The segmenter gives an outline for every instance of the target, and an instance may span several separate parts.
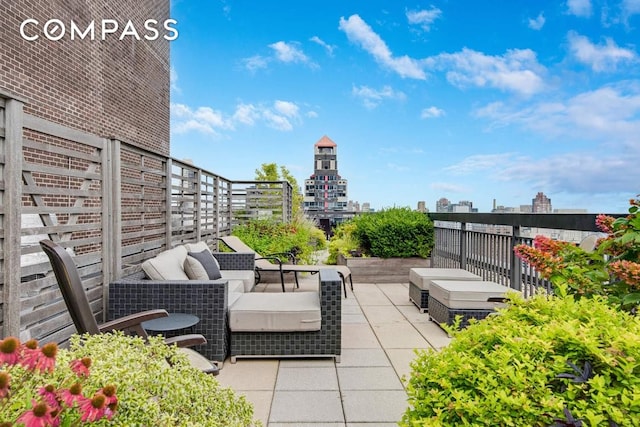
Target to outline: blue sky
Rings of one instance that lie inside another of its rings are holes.
[[[348,197],[378,209],[393,206],[415,206],[422,199],[432,211],[438,198],[473,201],[480,211],[490,211],[493,200],[508,207],[529,203],[539,190],[552,199],[553,208],[585,208],[592,212],[625,212],[628,198],[640,193],[640,0],[496,1],[376,1],[372,0],[278,1],[206,1],[173,0],[171,14],[178,22],[179,38],[171,43],[171,153],[175,158],[191,158],[198,166],[233,180],[253,179],[262,162],[287,166],[301,185],[313,172],[313,145],[325,134],[338,145],[338,172],[349,181]]]

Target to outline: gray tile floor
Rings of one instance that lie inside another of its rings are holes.
[[[342,354],[340,364],[329,359],[239,359],[235,365],[226,360],[218,378],[221,383],[246,396],[254,405],[256,418],[267,427],[289,426],[310,427],[383,427],[396,425],[407,407],[406,379],[410,373],[410,363],[415,356],[414,349],[440,348],[450,343],[447,335],[408,300],[408,283],[358,284],[343,301],[342,314]],[[317,278],[313,276],[302,279],[300,291],[317,289]],[[260,284],[256,291],[269,292],[281,292],[279,284]]]

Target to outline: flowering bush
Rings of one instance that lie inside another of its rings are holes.
[[[65,366],[56,366],[56,357],[59,349],[55,343],[49,343],[39,347],[37,341],[29,340],[23,344],[16,337],[8,337],[0,342],[0,426],[23,425],[27,427],[68,426],[94,422],[103,419],[109,420],[114,416],[118,401],[113,384],[97,389],[91,398],[83,395],[83,384],[89,376],[90,358],[73,359]]]
[[[243,427],[260,425],[259,421],[253,421],[253,407],[244,396],[236,394],[232,389],[221,386],[216,378],[192,367],[187,357],[174,346],[167,346],[161,336],[150,337],[146,340],[136,336],[128,336],[121,332],[92,335],[72,335],[69,348],[57,350],[55,369],[51,372],[30,371],[24,381],[13,375],[13,369],[23,369],[22,364],[13,365],[8,391],[2,384],[3,393],[9,392],[9,398],[0,398],[0,427],[22,423],[28,426],[58,426],[63,427],[88,424],[99,426],[158,426]],[[77,379],[83,390],[102,392],[108,398],[109,389],[101,384],[110,384],[117,393],[117,410],[110,419],[106,415],[97,421],[82,420],[82,415],[92,409],[76,403],[58,416],[60,423],[47,423],[48,417],[40,416],[37,424],[27,424],[16,419],[26,412],[33,412],[31,398],[46,403],[46,397],[38,394],[41,384],[58,384],[57,390],[68,389],[79,396],[79,390],[66,385],[70,379]],[[77,376],[86,371],[77,361],[87,368],[87,357],[91,359],[91,376]],[[46,359],[44,366],[49,367],[50,360]]]
[[[555,241],[543,236],[537,236],[532,247],[524,244],[516,246],[515,252],[518,256],[537,270],[542,277],[549,279],[554,286],[554,291],[559,294],[572,294],[578,297],[600,295],[606,296],[613,304],[635,312],[640,302],[640,199],[631,199],[628,216],[615,219],[601,214],[597,217],[596,224],[607,236],[599,240],[594,251],[588,252],[568,242]]]

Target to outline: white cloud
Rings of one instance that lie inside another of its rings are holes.
[[[581,62],[589,66],[596,72],[613,71],[616,69],[618,63],[623,62],[635,61],[639,58],[633,50],[618,47],[612,39],[605,38],[605,44],[596,45],[590,42],[588,38],[580,35],[572,31],[568,33],[569,48],[572,55]]]
[[[233,115],[233,119],[235,122],[250,126],[254,125],[256,120],[259,118],[260,114],[257,107],[251,104],[239,104],[236,109]]]
[[[282,131],[291,131],[295,125],[301,122],[298,104],[288,101],[276,100],[271,107],[267,106],[241,103],[237,104],[232,114],[225,114],[210,107],[199,107],[195,110],[184,104],[172,103],[170,108],[171,116],[171,132],[176,133],[187,133],[193,131],[215,136],[219,136],[221,131],[234,131],[238,125],[254,126],[262,122],[269,127]]]
[[[333,52],[335,48],[335,46],[331,45],[328,44],[321,39],[317,36],[312,36],[309,40],[321,46],[326,49],[328,54],[333,57]]]
[[[299,114],[299,107],[295,103],[287,101],[276,100],[274,103],[274,109],[281,114],[287,117],[297,117]]]
[[[517,125],[536,132],[546,138],[559,139],[568,137],[601,142],[617,147],[626,146],[640,148],[637,137],[640,133],[640,82],[605,86],[596,90],[582,93],[564,101],[536,103],[522,109],[511,108],[502,103],[494,103],[476,111],[477,116],[489,119],[494,127]]]
[[[542,12],[535,18],[530,18],[528,21],[528,27],[534,30],[541,30],[544,25],[546,21],[543,13]]]
[[[587,18],[592,15],[592,7],[591,0],[567,0],[568,13],[579,17],[583,17]]]
[[[269,45],[270,48],[274,50],[276,58],[281,61],[287,63],[305,63],[309,62],[309,58],[304,54],[305,53],[293,44],[282,41],[277,42]]]
[[[173,66],[171,66],[170,69],[170,90],[175,92],[176,93],[181,93],[181,90],[178,85],[178,76],[177,72]]]
[[[246,68],[251,71],[254,72],[259,69],[266,68],[269,62],[269,58],[264,57],[260,55],[255,55],[251,57],[242,60]]]
[[[513,153],[502,153],[498,154],[474,155],[467,157],[458,163],[444,168],[445,171],[456,175],[466,175],[495,168],[508,162],[513,156]]]
[[[312,118],[318,118],[319,116],[319,114],[317,112],[313,111],[308,111],[306,114],[307,117]]]
[[[415,24],[420,25],[424,31],[430,31],[432,23],[441,16],[442,12],[441,10],[437,8],[432,6],[431,9],[423,10],[407,11],[406,14],[409,24]]]
[[[361,99],[365,107],[369,109],[374,109],[385,100],[388,99],[404,100],[406,96],[402,91],[395,91],[389,86],[384,86],[382,89],[378,90],[365,86],[358,87],[354,86],[352,88],[352,95]]]
[[[441,117],[445,115],[445,111],[441,109],[434,106],[433,106],[426,108],[421,111],[421,116],[420,116],[422,119],[435,118]]]
[[[640,0],[623,0],[621,4],[621,7],[625,16],[629,16],[637,14],[640,14]]]
[[[272,128],[277,130],[284,131],[290,131],[294,128],[292,124],[287,117],[275,113],[271,110],[267,109],[262,112],[262,115],[265,120],[267,125]]]
[[[372,30],[370,26],[357,15],[352,15],[348,19],[340,18],[339,25],[339,29],[345,33],[350,41],[358,45],[374,57],[377,62],[390,69],[402,77],[422,80],[426,79],[426,75],[419,62],[414,59],[407,56],[394,57],[391,51],[383,40]]]
[[[445,70],[448,81],[452,84],[459,87],[473,86],[482,87],[491,87],[514,92],[524,95],[531,95],[541,91],[544,87],[542,75],[545,71],[544,67],[538,63],[535,52],[529,49],[516,49],[508,50],[503,56],[491,56],[464,47],[462,51],[453,54],[445,53],[429,58],[423,62],[433,67]]]

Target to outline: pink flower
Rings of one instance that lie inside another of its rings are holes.
[[[9,390],[11,379],[11,377],[9,373],[5,371],[0,371],[0,399],[7,397],[9,394]]]
[[[11,366],[17,364],[20,354],[20,342],[17,338],[13,337],[8,337],[1,341],[0,342],[0,364],[6,364]]]
[[[87,357],[81,359],[77,359],[70,362],[70,366],[73,372],[79,377],[89,377],[89,369],[91,365],[91,359]]]
[[[596,224],[601,231],[608,234],[612,234],[613,232],[613,223],[615,220],[614,218],[606,215],[601,214],[596,216]]]
[[[88,421],[91,422],[96,421],[106,415],[107,404],[106,406],[107,399],[105,395],[98,391],[91,399],[87,399],[83,401],[80,405],[80,411],[82,412],[81,421],[84,422]]]
[[[41,372],[47,372],[52,373],[55,367],[55,359],[57,352],[57,344],[51,343],[46,344],[39,349],[37,347],[37,342],[35,342],[35,348],[27,342],[23,351],[23,357],[20,363],[26,368],[32,370],[38,370]]]
[[[18,423],[23,423],[27,427],[44,427],[54,425],[54,420],[51,413],[51,410],[46,403],[39,403],[34,400],[32,402],[33,407],[21,415],[16,421]]]
[[[59,403],[55,391],[55,387],[52,385],[48,385],[44,387],[41,387],[38,391],[38,395],[42,396],[43,400],[52,408],[59,408]]]
[[[82,385],[79,383],[75,383],[68,389],[64,389],[60,391],[60,398],[65,405],[69,407],[73,407],[74,403],[78,402],[79,406],[84,399],[86,399],[82,394]]]
[[[634,287],[640,290],[640,264],[635,262],[624,260],[614,261],[609,264],[609,269],[612,274],[619,279],[625,282],[629,285]]]

